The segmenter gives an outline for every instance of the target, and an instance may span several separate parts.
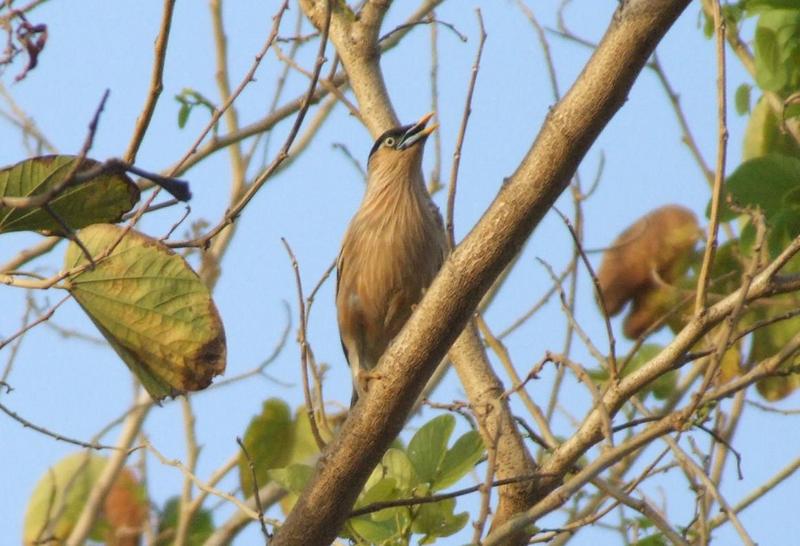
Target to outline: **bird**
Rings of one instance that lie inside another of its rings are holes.
[[[441,215],[426,188],[422,171],[422,161],[425,141],[437,128],[438,124],[427,125],[435,113],[430,112],[413,124],[388,129],[376,140],[370,152],[367,165],[367,182],[364,196],[345,233],[337,262],[336,308],[342,346],[353,377],[352,408],[366,393],[369,380],[379,377],[372,371],[387,348],[406,322],[443,263],[448,247]]]

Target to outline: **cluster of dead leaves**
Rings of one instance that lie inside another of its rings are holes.
[[[695,246],[701,234],[697,219],[693,212],[679,205],[668,205],[652,211],[641,218],[623,232],[605,252],[598,274],[599,286],[606,312],[611,316],[619,314],[630,300],[631,305],[622,327],[626,337],[636,339],[651,328],[681,314],[681,307],[691,300],[691,294],[673,284],[684,275],[691,264]]]

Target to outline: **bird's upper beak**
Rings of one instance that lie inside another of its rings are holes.
[[[428,121],[436,114],[434,112],[430,112],[422,117],[418,122],[408,127],[408,128],[401,138],[401,141],[398,147],[401,149],[405,149],[411,147],[416,143],[422,141],[430,135],[438,127],[438,123],[427,126]]]

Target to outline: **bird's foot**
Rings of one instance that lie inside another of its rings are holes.
[[[373,380],[378,380],[382,379],[382,375],[378,372],[374,371],[359,371],[357,378],[357,388],[359,392],[359,396],[365,395],[368,389],[369,382]]]

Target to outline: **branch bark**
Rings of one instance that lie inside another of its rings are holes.
[[[570,91],[551,111],[535,142],[513,175],[509,178],[481,220],[450,256],[417,309],[381,360],[380,367],[382,379],[371,386],[370,394],[356,406],[337,437],[320,459],[315,474],[275,537],[273,546],[329,544],[340,529],[365,481],[385,450],[403,427],[407,416],[428,378],[466,325],[482,297],[503,269],[520,250],[532,231],[568,184],[578,165],[599,133],[622,105],[632,85],[657,43],[688,4],[688,0],[628,0],[615,14],[606,35]],[[548,491],[558,482],[548,478]],[[331,36],[336,44],[336,27],[332,26]],[[539,490],[535,496],[541,498],[546,491]],[[304,10],[311,0],[303,0]]]

